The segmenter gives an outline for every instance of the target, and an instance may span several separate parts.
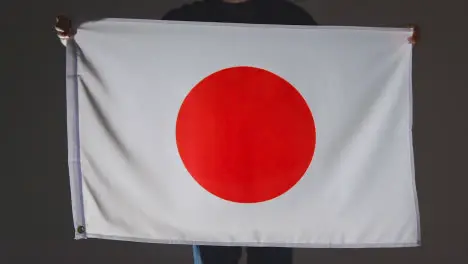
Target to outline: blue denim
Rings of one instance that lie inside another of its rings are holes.
[[[193,248],[193,252],[194,264],[238,264],[242,254],[242,247],[232,247],[210,246],[195,246]],[[293,251],[291,248],[269,247],[246,247],[247,259],[248,264],[292,264],[293,258]]]
[[[193,248],[193,254],[194,264],[203,264],[201,257],[200,250],[198,246],[194,245]]]

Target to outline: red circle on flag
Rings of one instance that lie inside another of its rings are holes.
[[[186,168],[193,178],[207,191],[225,200],[240,203],[255,203],[270,200],[283,194],[289,190],[303,177],[311,162],[314,153],[316,138],[315,125],[312,114],[306,102],[299,92],[287,81],[275,74],[263,69],[251,67],[233,67],[216,72],[205,78],[192,89],[183,102],[179,111],[176,126],[176,137],[179,154]]]

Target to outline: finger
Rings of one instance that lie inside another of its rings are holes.
[[[55,32],[56,30],[57,35],[62,36],[68,36],[69,34],[68,32],[63,29],[59,27],[55,27]]]
[[[72,25],[71,24],[71,20],[63,16],[57,16],[56,19],[55,27],[58,28],[59,28],[63,31],[67,31],[71,29]]]
[[[56,25],[55,29],[57,32],[64,33],[65,31],[65,30],[57,26]]]
[[[419,31],[419,27],[417,25],[413,24],[409,25],[409,26],[413,31],[413,32],[412,36],[408,39],[411,44],[415,45],[419,40],[420,35],[419,37],[420,32]]]
[[[69,32],[60,31],[56,31],[57,36],[62,39],[67,39],[71,37]]]

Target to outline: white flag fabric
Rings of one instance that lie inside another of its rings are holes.
[[[257,246],[318,247],[401,247],[418,246],[420,242],[418,207],[413,168],[411,74],[412,48],[407,39],[412,33],[412,29],[308,26],[278,26],[115,19],[84,23],[67,49],[67,90],[69,161],[73,212],[77,239],[95,238],[157,243]]]

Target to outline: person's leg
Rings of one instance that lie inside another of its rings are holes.
[[[293,248],[265,247],[248,247],[247,250],[247,260],[248,264],[292,264],[293,260]]]
[[[194,264],[238,264],[242,254],[242,247],[234,247],[212,246],[194,246],[193,248]]]
[[[199,246],[195,245],[193,245],[193,254],[194,264],[203,264],[200,253]]]

